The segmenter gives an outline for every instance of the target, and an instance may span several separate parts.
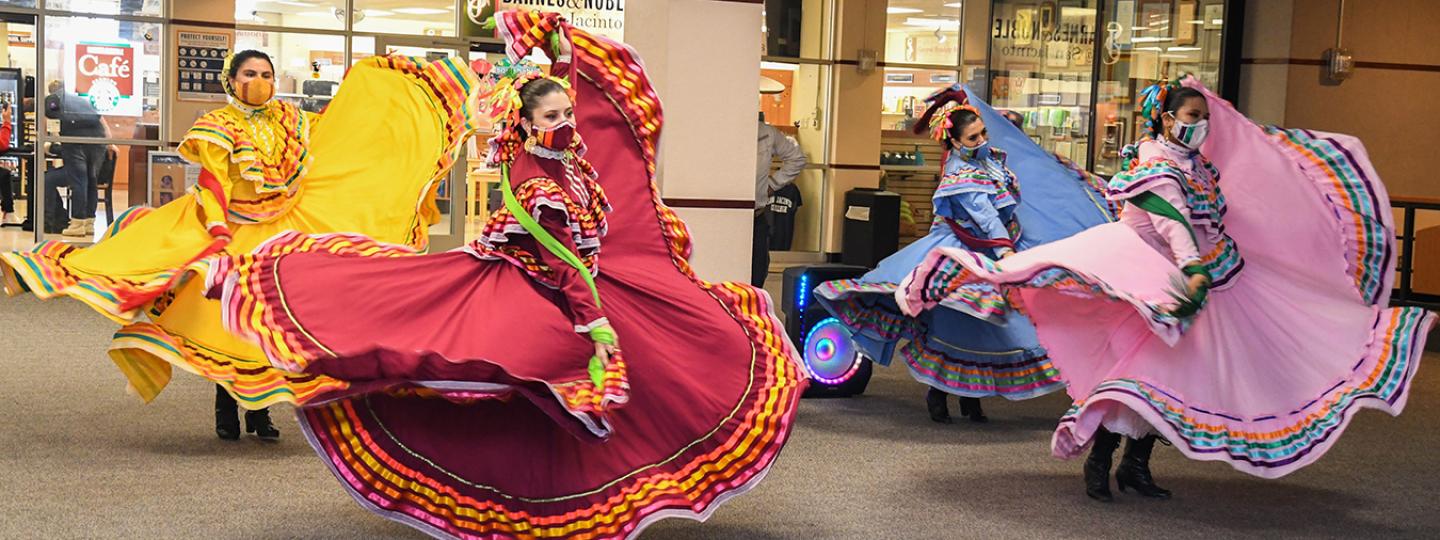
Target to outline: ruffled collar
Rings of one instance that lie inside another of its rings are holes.
[[[1169,153],[1179,155],[1191,160],[1198,155],[1199,151],[1187,147],[1173,142],[1163,135],[1156,135],[1155,140]]]
[[[259,106],[248,105],[232,95],[227,95],[227,101],[229,106],[241,112],[244,117],[251,117],[268,114],[272,109],[275,102],[274,98],[266,102],[266,104]]]

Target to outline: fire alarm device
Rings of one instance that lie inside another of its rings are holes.
[[[1326,50],[1324,56],[1324,64],[1326,76],[1331,80],[1337,82],[1346,80],[1352,77],[1354,72],[1355,64],[1353,56],[1348,49],[1340,48],[1332,48]]]
[[[857,71],[862,74],[870,73],[877,67],[878,61],[878,51],[873,49],[861,49],[857,51]]]

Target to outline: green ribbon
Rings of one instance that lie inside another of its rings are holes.
[[[1179,306],[1170,313],[1178,318],[1186,318],[1192,316],[1202,308],[1208,297],[1209,283],[1209,274],[1204,265],[1200,264],[1192,264],[1184,267],[1181,272],[1187,276],[1202,275],[1207,277],[1207,284],[1199,288],[1193,296],[1185,296],[1171,293],[1171,297],[1179,301]],[[1175,221],[1185,226],[1193,241],[1198,245],[1194,231],[1186,218],[1175,208],[1161,197],[1151,192],[1142,192],[1130,198],[1130,203],[1135,205],[1146,211]],[[1179,289],[1183,291],[1189,287],[1184,284],[1180,284]]]
[[[590,272],[578,256],[541,226],[519,201],[511,188],[509,165],[501,165],[501,177],[502,197],[505,206],[527,232],[539,242],[544,248],[576,269],[589,288],[598,309],[602,305],[598,291]],[[592,356],[587,369],[592,380],[598,387],[604,382],[604,365],[598,356]],[[598,328],[589,332],[591,339],[596,342],[607,345],[614,345],[617,341],[616,333],[607,328]]]

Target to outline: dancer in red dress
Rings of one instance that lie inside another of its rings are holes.
[[[497,19],[512,58],[521,58],[555,31],[574,53],[557,58],[554,74],[570,73],[568,80],[536,76],[499,86],[491,102],[502,113],[502,132],[492,144],[492,158],[506,165],[506,209],[493,214],[482,238],[465,249],[430,255],[352,235],[281,235],[216,272],[227,272],[223,293],[229,327],[259,342],[276,367],[345,380],[349,386],[301,405],[300,422],[312,444],[347,489],[368,509],[434,534],[455,537],[631,537],[659,517],[705,518],[723,501],[752,487],[766,474],[790,433],[795,407],[806,377],[763,291],[741,283],[708,283],[695,277],[687,263],[691,243],[683,223],[660,201],[653,179],[661,118],[659,102],[633,50],[574,28],[554,15],[507,11]],[[583,128],[590,150],[572,131]],[[575,122],[567,121],[572,95]]]

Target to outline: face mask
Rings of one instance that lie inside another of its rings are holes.
[[[254,107],[264,106],[274,96],[274,87],[270,80],[257,77],[241,84],[235,88],[235,97],[241,102]]]
[[[575,137],[575,126],[573,120],[567,120],[547,129],[541,129],[537,125],[534,129],[534,138],[537,145],[555,151],[564,151],[570,147]]]
[[[968,147],[961,145],[959,149],[961,157],[968,160],[983,158],[989,155],[988,139],[987,140],[973,147]]]
[[[1172,137],[1181,144],[1189,149],[1196,150],[1201,146],[1208,136],[1208,120],[1201,120],[1192,124],[1186,124],[1181,122],[1177,119],[1173,125],[1171,132]]]

